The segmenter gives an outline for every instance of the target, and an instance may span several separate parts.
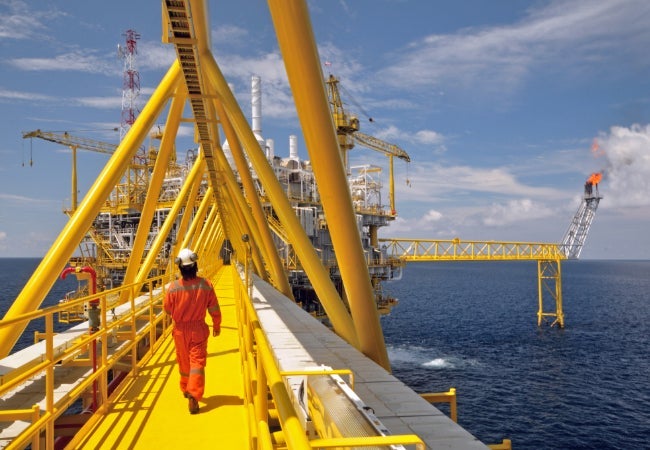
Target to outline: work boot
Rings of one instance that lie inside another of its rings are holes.
[[[197,400],[195,399],[190,395],[188,395],[188,405],[190,414],[197,414],[199,411],[199,405]]]

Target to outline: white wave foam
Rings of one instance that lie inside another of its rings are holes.
[[[481,363],[475,359],[467,359],[460,357],[439,354],[435,349],[416,346],[388,346],[387,351],[391,364],[404,365],[416,365],[432,369],[443,369],[460,368],[470,366],[476,366]]]
[[[424,363],[423,362],[422,366],[427,367],[440,368],[453,367],[453,365],[449,362],[443,358],[436,358],[432,360]]]

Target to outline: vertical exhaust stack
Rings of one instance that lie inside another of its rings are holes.
[[[273,161],[275,155],[274,154],[274,140],[270,138],[266,140],[266,154],[267,158],[269,161]]]
[[[261,77],[257,76],[252,76],[251,81],[251,101],[252,111],[251,124],[252,130],[256,139],[263,149],[265,146],[265,142],[262,136],[262,104],[261,81]]]
[[[295,135],[290,135],[289,138],[289,158],[292,160],[298,161],[299,159],[298,155],[297,136]]]

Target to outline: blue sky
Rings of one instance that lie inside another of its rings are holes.
[[[605,170],[601,203],[581,258],[647,259],[650,252],[650,59],[650,2],[642,0],[542,1],[484,1],[335,0],[308,2],[322,60],[332,63],[323,69],[340,77],[347,109],[359,115],[363,132],[402,146],[411,156],[411,165],[396,161],[397,219],[382,236],[449,239],[560,242],[577,208],[585,181],[592,172]],[[67,220],[61,210],[70,204],[70,150],[41,140],[23,140],[20,132],[37,129],[61,132],[117,143],[120,120],[123,64],[115,50],[129,28],[140,33],[136,63],[141,79],[141,105],[151,93],[175,56],[172,48],[161,44],[160,2],[0,0],[0,54],[0,256],[43,256]],[[233,87],[245,113],[250,116],[250,76],[261,75],[263,95],[263,136],[274,139],[276,155],[288,156],[288,136],[297,133],[301,156],[307,159],[266,1],[210,2],[214,56]],[[81,151],[78,156],[80,200],[106,162],[106,155]],[[387,158],[358,146],[350,155],[352,164],[371,163],[385,167],[384,182],[387,187]],[[178,149],[193,147],[190,127]]]

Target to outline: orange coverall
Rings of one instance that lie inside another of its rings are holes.
[[[213,333],[216,337],[220,333],[221,315],[219,304],[211,282],[205,278],[198,277],[188,280],[179,279],[169,284],[163,304],[164,310],[172,317],[174,324],[173,335],[180,374],[180,386],[182,393],[190,395],[198,401],[202,399],[205,385],[205,371],[209,328],[205,321],[206,310],[211,315],[213,323]]]

